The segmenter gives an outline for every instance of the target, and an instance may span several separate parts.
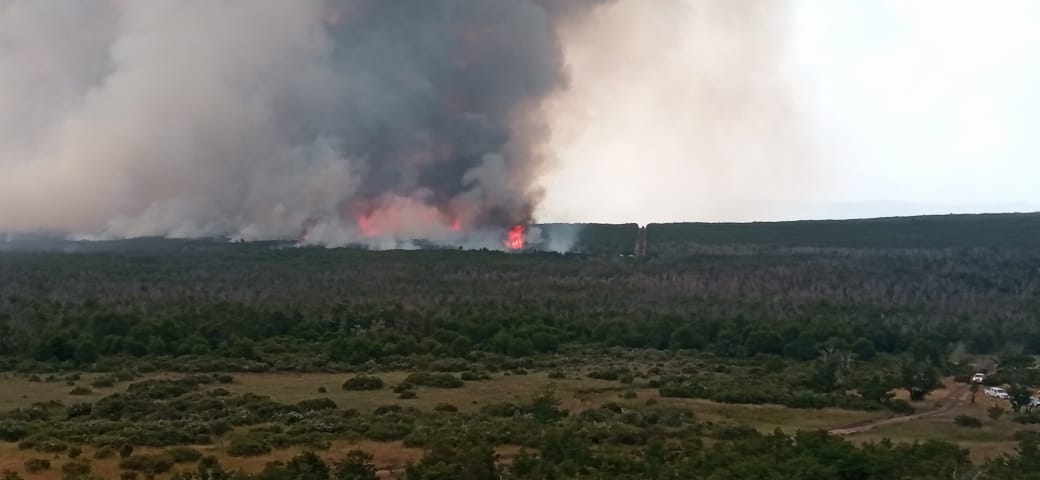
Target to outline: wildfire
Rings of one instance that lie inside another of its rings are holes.
[[[358,217],[357,223],[360,230],[363,236],[367,237],[371,237],[378,236],[380,233],[378,229],[373,223],[372,219],[370,215],[363,215]]]
[[[522,250],[525,246],[525,228],[521,225],[517,225],[510,230],[505,244],[506,247],[513,250]]]

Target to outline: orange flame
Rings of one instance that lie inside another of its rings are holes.
[[[505,243],[506,247],[513,250],[522,250],[525,246],[525,228],[521,225],[517,225],[508,232],[508,237]]]
[[[378,236],[380,233],[378,229],[372,222],[371,216],[367,215],[358,216],[358,220],[357,220],[359,228],[363,236],[367,237],[371,237]]]

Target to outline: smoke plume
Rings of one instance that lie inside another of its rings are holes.
[[[252,239],[297,237],[304,229],[326,239],[393,235],[434,237],[528,223],[540,195],[534,180],[546,157],[541,147],[549,134],[539,111],[544,100],[567,85],[559,28],[602,2],[586,0],[329,0],[325,1],[237,0],[220,1],[0,0],[0,231],[59,230],[109,237],[152,236],[190,237],[220,235]]]
[[[615,22],[617,12],[650,11],[657,18],[697,2],[620,0],[59,0],[0,0],[0,232],[58,231],[91,238],[224,236],[246,239],[301,239],[308,243],[335,245],[363,242],[376,247],[406,247],[412,239],[429,239],[467,246],[502,245],[500,236],[514,225],[530,224],[543,195],[538,180],[552,163],[550,129],[557,124],[547,102],[569,91],[604,92],[640,54],[627,45],[658,55],[677,47],[648,40],[678,41],[680,28],[670,26],[668,35],[656,37],[660,24]],[[711,90],[703,85],[687,109],[722,113],[745,100],[741,86],[758,80],[736,76],[733,88]],[[602,40],[602,56],[614,58],[612,71],[583,67],[582,86],[570,83],[567,35],[578,39],[578,54]],[[704,26],[718,20],[742,25],[742,7],[734,6],[702,18]],[[747,46],[729,47],[731,64],[740,65]],[[589,22],[606,8],[616,13],[605,21]],[[568,95],[612,103],[610,96]],[[764,0],[725,4],[757,6]],[[599,24],[608,30],[588,33]]]

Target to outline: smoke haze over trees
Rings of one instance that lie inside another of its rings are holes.
[[[533,221],[543,194],[539,178],[555,163],[549,143],[556,121],[546,111],[547,101],[573,89],[565,36],[584,24],[580,37],[630,35],[598,12],[619,5],[632,9],[628,0],[452,0],[393,2],[371,0],[127,2],[101,0],[42,2],[0,1],[0,222],[0,231],[58,231],[105,238],[147,236],[195,237],[221,235],[249,239],[296,238],[302,234],[312,243],[341,244],[359,239],[390,237],[387,246],[402,238],[449,238],[493,232]],[[742,15],[741,8],[704,8],[703,16],[722,19]],[[684,3],[670,0],[654,7],[668,13]],[[760,12],[770,2],[749,2],[748,13]],[[761,28],[753,21],[739,29]]]

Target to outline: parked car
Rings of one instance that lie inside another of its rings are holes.
[[[985,389],[984,393],[988,396],[1000,399],[1008,399],[1009,395],[1006,390],[1000,387],[990,387]]]
[[[985,377],[985,374],[981,373],[975,373],[970,382],[980,384],[984,381]]]
[[[1035,396],[1031,396],[1030,401],[1027,407],[1030,410],[1037,407],[1040,407],[1040,398],[1039,398]]]

